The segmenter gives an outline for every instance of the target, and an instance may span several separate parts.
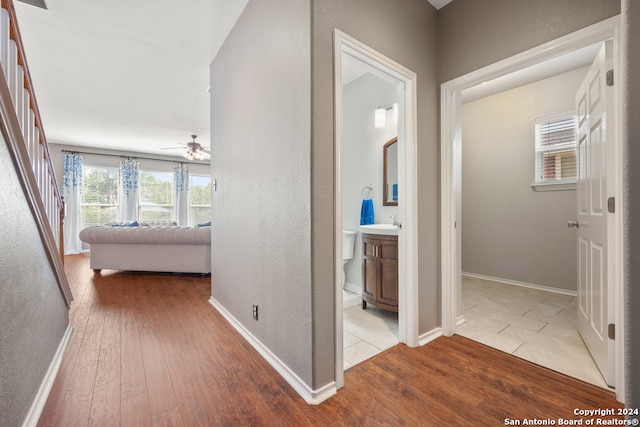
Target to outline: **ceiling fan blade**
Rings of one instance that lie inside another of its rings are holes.
[[[201,147],[201,151],[206,152],[204,153],[210,154],[210,150],[204,147]]]
[[[181,147],[182,146],[178,147],[164,147],[160,149],[162,150],[178,149],[182,149],[185,147]]]

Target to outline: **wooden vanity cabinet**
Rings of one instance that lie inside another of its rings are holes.
[[[363,281],[362,308],[366,309],[368,303],[382,309],[397,312],[398,310],[398,243],[397,236],[389,235],[368,234],[362,233],[363,255]]]

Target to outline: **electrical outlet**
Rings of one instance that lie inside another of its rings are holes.
[[[253,319],[257,321],[258,319],[258,306],[257,304],[253,304]]]

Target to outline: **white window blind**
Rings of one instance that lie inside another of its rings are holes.
[[[577,127],[577,117],[573,114],[536,120],[535,129],[536,171],[535,184],[570,183],[576,183],[576,149]]]
[[[118,192],[119,172],[118,168],[109,167],[89,166],[85,165],[83,169],[82,195],[81,206],[81,228],[100,225],[118,220]]]

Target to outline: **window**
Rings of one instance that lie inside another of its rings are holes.
[[[83,166],[83,181],[81,195],[81,227],[84,228],[92,226],[101,225],[110,222],[118,221],[118,194],[119,172],[118,168],[87,166]]]
[[[575,114],[566,115],[536,120],[535,129],[536,171],[535,181],[536,189],[541,189],[537,186],[552,185],[565,185],[563,189],[575,188],[576,176],[576,149],[577,119]]]
[[[173,186],[173,174],[169,172],[162,172],[140,171],[139,176],[139,221],[169,221],[173,220],[174,213]]]
[[[207,222],[211,220],[211,180],[209,176],[191,175],[189,177],[189,223],[191,226]]]

